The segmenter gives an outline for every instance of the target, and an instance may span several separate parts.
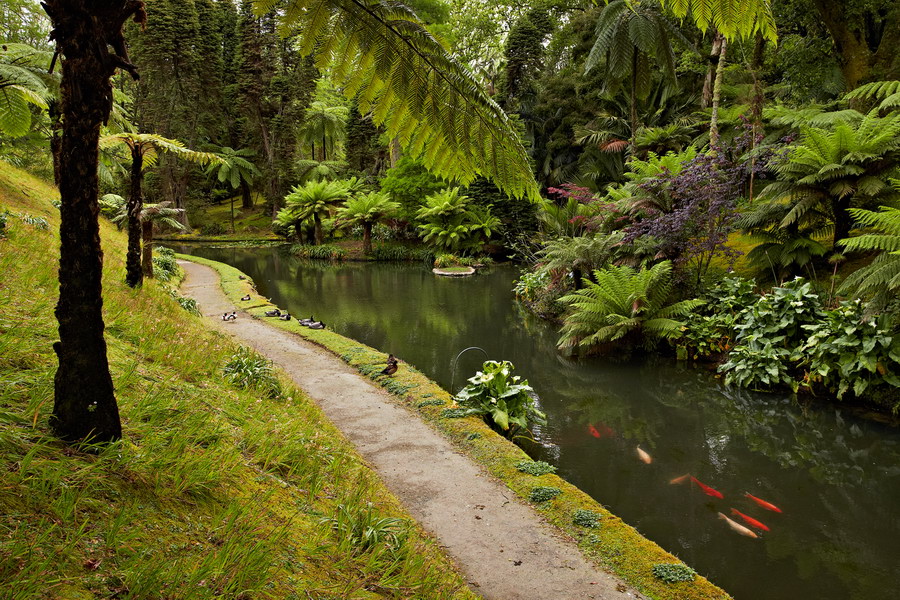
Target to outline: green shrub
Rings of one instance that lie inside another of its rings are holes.
[[[556,472],[556,467],[544,461],[523,461],[516,464],[516,468],[521,472],[535,476],[540,476],[546,474],[551,474]]]
[[[662,563],[652,566],[652,572],[655,577],[667,583],[675,583],[693,581],[696,576],[696,572],[686,565],[675,563]]]
[[[695,359],[728,352],[734,346],[735,328],[739,316],[746,309],[755,304],[759,297],[754,291],[754,282],[738,277],[723,278],[702,296],[705,304],[686,316],[681,337],[674,342],[679,351],[679,358],[688,358]]]
[[[579,526],[589,528],[599,528],[601,524],[600,522],[602,518],[601,515],[593,511],[585,509],[576,509],[573,514],[573,523]]]
[[[221,224],[217,222],[213,222],[204,224],[200,228],[200,233],[205,236],[211,236],[222,235],[227,233],[227,229]]]
[[[230,383],[236,387],[243,389],[251,388],[259,391],[271,398],[279,398],[282,394],[281,385],[274,372],[272,362],[268,360],[249,348],[241,346],[236,354],[232,356],[224,366],[223,371]]]
[[[562,493],[561,489],[556,487],[551,487],[537,486],[532,489],[528,498],[533,502],[545,502],[554,498]]]
[[[423,260],[431,262],[435,259],[433,253],[430,249],[424,248],[418,248],[395,244],[375,244],[369,257],[378,261],[414,261]]]
[[[154,277],[163,282],[167,282],[179,273],[179,267],[173,250],[165,247],[156,247],[154,250],[153,263]]]
[[[545,271],[527,271],[522,273],[515,283],[513,290],[517,298],[526,302],[534,302],[537,298],[539,292],[546,289],[550,282],[550,275]]]
[[[487,423],[511,439],[517,432],[529,429],[531,423],[546,424],[546,415],[537,408],[533,391],[527,381],[511,374],[515,367],[508,361],[485,361],[480,372],[468,379],[469,384],[455,396],[457,403],[466,408],[468,414],[484,416]]]

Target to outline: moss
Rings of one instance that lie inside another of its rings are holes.
[[[576,540],[584,555],[628,582],[642,593],[658,600],[728,600],[730,596],[700,575],[692,582],[675,585],[667,584],[653,575],[652,568],[654,564],[678,562],[676,558],[626,524],[581,490],[552,473],[539,474],[542,485],[559,488],[563,492],[551,503],[542,503],[536,507],[549,522]],[[392,378],[404,385],[417,385],[396,399],[414,409],[424,400],[434,398],[444,400],[444,405],[425,405],[418,408],[424,419],[453,442],[465,453],[502,481],[523,500],[528,500],[535,485],[535,476],[520,471],[516,465],[534,462],[519,448],[489,428],[479,417],[450,419],[442,418],[443,406],[454,407],[452,395],[411,366],[405,364]],[[272,325],[296,334],[329,350],[368,377],[375,379],[388,358],[386,354],[328,330],[311,330],[279,321]],[[227,265],[189,256],[182,258],[211,266],[220,272],[223,288],[234,302],[247,293],[254,293],[254,299],[265,301],[256,294],[249,279],[240,280],[238,270]],[[602,529],[583,528],[573,523],[572,516],[576,510],[589,510],[599,515],[603,523]],[[258,317],[274,306],[266,303],[249,310]],[[371,367],[381,365],[377,370]]]

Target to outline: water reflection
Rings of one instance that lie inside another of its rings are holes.
[[[569,360],[555,352],[556,332],[546,323],[518,310],[510,290],[515,271],[503,268],[468,279],[438,278],[421,265],[349,263],[337,266],[293,259],[273,249],[201,249],[195,253],[231,264],[253,276],[260,291],[296,315],[314,315],[339,332],[402,358],[447,387],[459,388],[484,359],[478,351],[462,355],[455,377],[450,365],[459,351],[469,346],[482,346],[491,358],[511,360],[539,394],[549,424],[536,432],[535,453],[558,466],[562,475],[741,600],[797,598],[885,600],[898,597],[900,577],[900,431],[825,407],[804,408],[787,396],[757,394],[726,387],[710,373],[664,360],[621,363]],[[732,507],[763,522],[772,529],[758,540],[740,537],[715,516],[717,512],[730,514]],[[669,480],[688,473],[723,493],[719,500],[688,484],[670,485]],[[746,491],[782,507],[783,515],[764,510],[743,496]],[[635,452],[638,444],[654,458],[651,464],[642,463]]]

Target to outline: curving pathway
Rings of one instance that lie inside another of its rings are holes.
[[[644,598],[612,575],[598,570],[584,559],[577,547],[548,525],[502,483],[486,474],[480,467],[454,449],[451,443],[420,420],[416,414],[394,402],[393,398],[328,351],[243,313],[226,297],[219,284],[219,274],[211,268],[186,261],[178,261],[187,274],[181,292],[195,299],[212,326],[225,332],[274,361],[306,392],[356,447],[409,512],[435,538],[458,565],[472,589],[488,600],[623,600]],[[238,310],[237,320],[223,323],[221,314]]]

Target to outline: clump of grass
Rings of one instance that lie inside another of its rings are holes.
[[[418,248],[394,244],[375,244],[368,256],[372,259],[378,261],[404,261],[427,260],[433,260],[434,256],[431,250],[423,248]]]
[[[469,434],[468,434],[466,438],[468,441],[472,441],[480,438],[481,434],[477,432],[473,432]]]
[[[431,398],[433,399],[424,400],[416,404],[417,408],[422,408],[430,406],[441,406],[446,404],[445,400],[435,398]]]
[[[453,419],[466,417],[468,414],[468,409],[460,407],[450,408],[444,409],[441,413],[441,417],[447,419]]]
[[[295,245],[291,247],[291,253],[300,258],[328,260],[340,261],[344,259],[346,255],[346,251],[342,248],[329,244],[324,244],[320,245]]]
[[[390,378],[386,378],[380,383],[384,388],[392,394],[401,396],[417,385],[413,384],[404,384]]]
[[[186,311],[197,316],[201,316],[199,306],[195,299],[182,296],[174,289],[170,289],[169,292],[172,298]]]
[[[37,217],[27,214],[23,214],[19,216],[23,223],[33,226],[36,229],[43,230],[45,231],[49,229],[49,223],[45,217]]]
[[[174,251],[165,247],[158,247],[154,249],[153,264],[153,270],[154,278],[163,282],[168,282],[177,276],[180,270],[176,260]]]
[[[696,577],[696,572],[686,565],[675,563],[662,563],[652,566],[652,572],[655,577],[667,583],[675,583],[693,581]]]
[[[556,467],[544,461],[522,461],[516,464],[516,469],[521,472],[535,476],[540,476],[546,474],[551,474],[556,472]]]
[[[532,489],[528,498],[533,502],[545,502],[550,500],[561,494],[562,490],[558,487],[544,486],[537,486]]]
[[[251,349],[241,346],[236,354],[231,357],[223,368],[223,372],[234,386],[243,389],[256,389],[271,398],[279,398],[282,394],[281,384],[275,375],[271,362]]]
[[[575,525],[588,528],[596,528],[600,527],[601,515],[593,511],[585,509],[578,509],[574,511],[572,520]]]

